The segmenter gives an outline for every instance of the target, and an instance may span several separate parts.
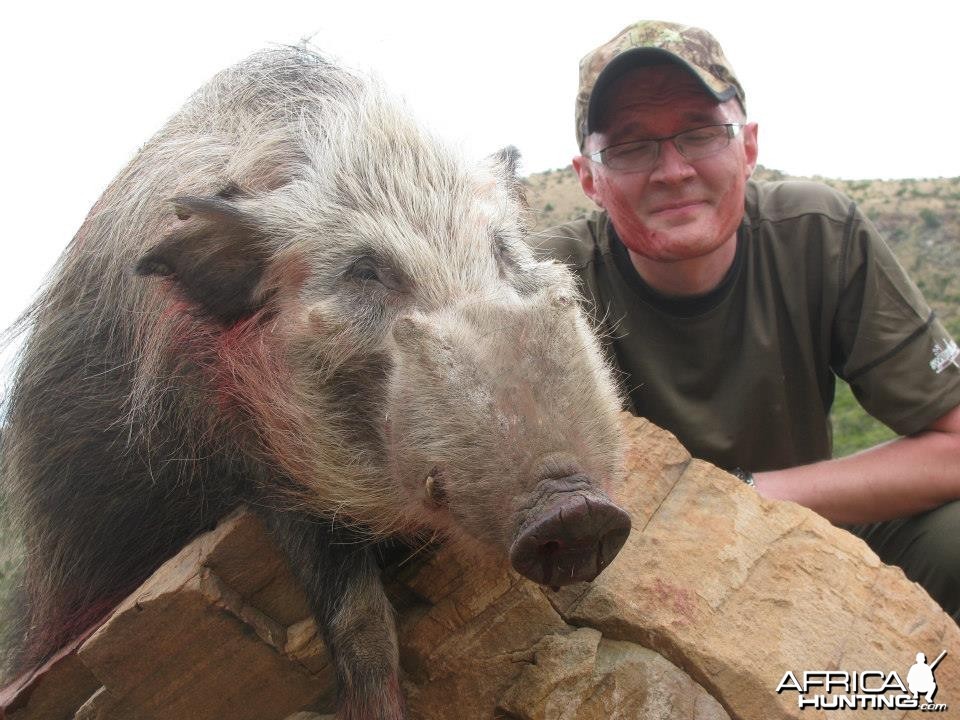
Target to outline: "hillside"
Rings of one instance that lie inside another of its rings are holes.
[[[960,335],[960,186],[960,177],[946,179],[868,180],[854,181],[814,178],[835,188],[855,200],[879,230],[953,336]],[[530,206],[535,215],[537,229],[543,229],[578,217],[593,209],[592,202],[583,195],[571,167],[529,175],[526,181]],[[862,411],[846,385],[840,382],[833,411],[835,456],[843,456],[893,437],[893,433]],[[763,180],[790,179],[788,175],[759,166],[754,177]]]

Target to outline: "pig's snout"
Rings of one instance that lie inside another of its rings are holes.
[[[510,549],[510,561],[516,571],[539,584],[556,587],[594,579],[615,557],[625,542],[631,528],[631,522],[628,514],[600,493],[559,493],[554,502],[546,505],[545,510],[529,520],[520,530]]]

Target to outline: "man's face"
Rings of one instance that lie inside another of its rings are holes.
[[[751,123],[721,152],[692,162],[684,158],[670,141],[663,143],[657,163],[650,171],[631,173],[613,170],[583,157],[575,158],[574,165],[585,193],[606,210],[625,245],[632,251],[654,261],[671,262],[707,255],[734,237],[743,214],[745,185],[755,165],[757,152],[756,125]],[[735,100],[719,105],[690,74],[675,64],[634,69],[625,73],[610,86],[603,96],[598,130],[587,139],[587,153],[628,141],[661,137],[712,124],[743,121]]]

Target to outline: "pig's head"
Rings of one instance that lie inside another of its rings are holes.
[[[507,550],[514,568],[536,582],[555,586],[594,578],[620,550],[630,528],[630,519],[603,491],[617,472],[620,446],[617,434],[616,402],[607,373],[568,282],[556,278],[528,295],[491,288],[488,294],[469,295],[430,311],[416,309],[397,318],[391,334],[396,345],[389,385],[385,431],[389,474],[399,482],[408,502],[419,506],[430,524],[462,531]],[[535,262],[528,271],[538,273]]]
[[[630,519],[605,493],[621,469],[620,405],[610,372],[583,312],[570,272],[556,263],[537,261],[523,242],[525,209],[512,151],[470,165],[381,98],[365,98],[360,112],[298,120],[291,135],[253,143],[266,160],[233,161],[234,174],[219,192],[178,198],[166,237],[140,257],[138,272],[166,278],[167,308],[183,308],[189,327],[171,333],[222,403],[242,412],[258,453],[314,511],[362,523],[377,532],[430,530],[500,548],[518,572],[539,583],[556,586],[594,578],[618,552],[630,530]]]

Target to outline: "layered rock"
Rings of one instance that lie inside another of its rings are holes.
[[[617,559],[594,583],[571,586],[556,592],[538,587],[512,573],[504,562],[447,547],[393,571],[388,587],[397,607],[405,690],[412,719],[521,718],[525,720],[640,718],[770,720],[778,718],[829,717],[831,713],[799,708],[796,690],[775,691],[789,671],[801,678],[804,671],[895,671],[904,681],[918,651],[931,658],[948,651],[935,673],[946,717],[960,709],[960,628],[897,569],[882,565],[864,543],[794,504],[767,501],[729,475],[688,455],[672,436],[641,419],[624,417],[630,443],[628,470],[616,496],[633,518],[633,532]],[[69,648],[43,671],[2,694],[10,718],[233,718],[306,720],[330,711],[333,686],[326,653],[288,569],[251,514],[238,514],[184,549],[123,603],[97,631]],[[902,718],[905,709],[862,710],[870,718]]]

